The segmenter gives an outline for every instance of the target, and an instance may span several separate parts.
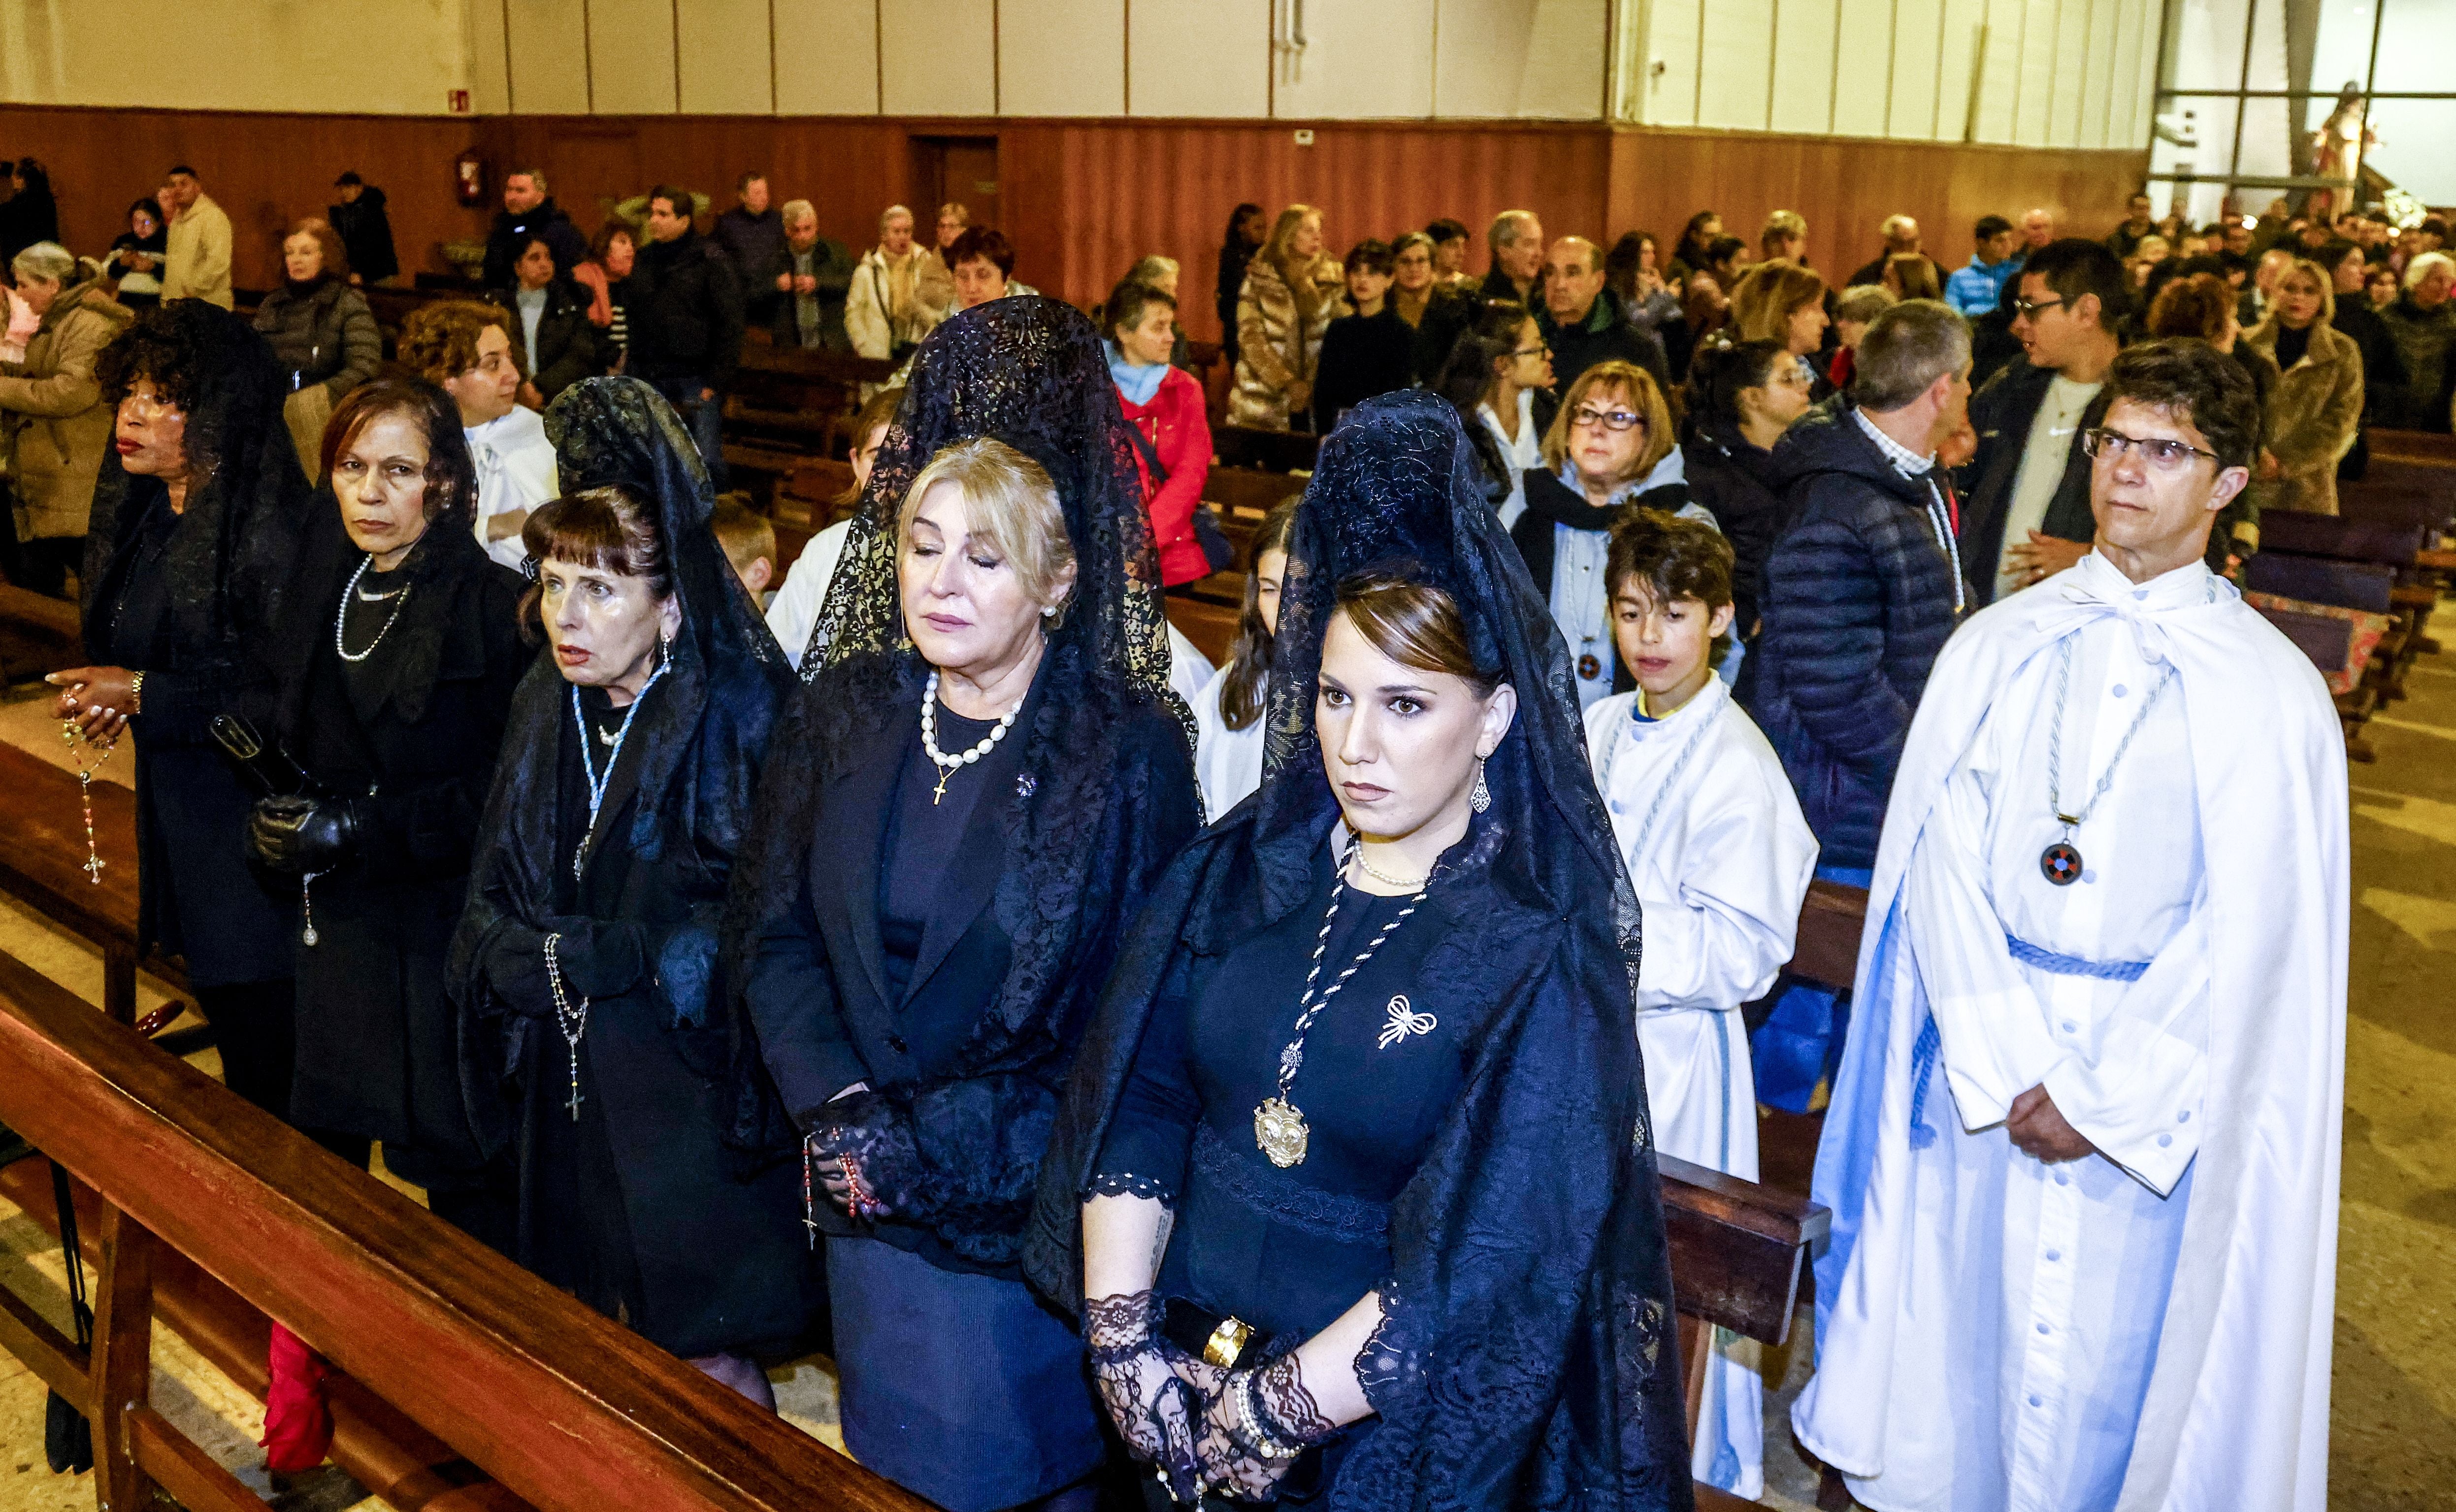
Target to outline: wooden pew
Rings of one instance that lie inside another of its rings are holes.
[[[922,1512],[922,1503],[479,1244],[11,959],[0,956],[0,1116],[94,1192],[99,1277],[94,1348],[82,1351],[20,1298],[0,1293],[0,1345],[87,1412],[94,1426],[97,1493],[104,1508],[143,1508],[158,1486],[193,1512],[259,1512],[264,1505],[151,1405],[152,1335],[167,1277],[181,1257],[300,1334],[362,1388],[448,1448],[455,1460],[426,1469],[433,1486],[463,1460],[500,1482],[426,1499],[437,1511],[527,1505],[576,1512]]]
[[[66,667],[81,665],[87,662],[81,635],[78,605],[0,581],[0,680],[11,684],[28,681]]]
[[[88,847],[78,781],[72,774],[14,746],[0,744],[0,789],[11,796],[0,808],[0,889],[47,920],[97,947],[103,957],[103,1001],[108,1016],[125,1025],[136,1022],[136,973],[140,968],[174,992],[187,992],[184,971],[176,963],[158,955],[139,956],[137,938],[137,873],[134,794],[115,782],[97,780],[92,784],[94,848],[104,862],[99,881],[87,872]],[[133,760],[133,743],[113,759]],[[177,1015],[165,1013],[152,1028]]]
[[[2456,466],[2456,436],[2391,429],[2372,429],[2367,432],[2370,456],[2374,461],[2384,459],[2435,463],[2445,466]]]
[[[1309,474],[1314,467],[1320,439],[1306,433],[1265,430],[1224,424],[1212,430],[1217,464],[1282,473],[1299,472]]]

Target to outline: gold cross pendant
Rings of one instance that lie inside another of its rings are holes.
[[[933,807],[938,806],[942,800],[949,781],[956,768],[952,766],[940,767],[940,775],[933,790]]]

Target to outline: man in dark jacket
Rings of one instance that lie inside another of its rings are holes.
[[[2118,327],[2130,301],[2130,282],[2120,262],[2099,242],[2066,237],[2033,254],[2019,276],[2012,332],[2021,341],[2028,360],[2004,368],[1973,398],[1969,414],[1977,438],[1977,452],[1964,471],[1963,562],[1973,603],[1987,604],[2077,562],[2096,533],[2089,501],[2091,464],[2081,447],[2081,435],[2103,415],[2103,377],[2122,346]]]
[[[692,225],[693,199],[688,191],[661,184],[650,194],[645,227],[649,240],[639,248],[625,300],[629,344],[629,372],[659,388],[689,425],[711,477],[721,487],[724,474],[721,440],[722,400],[738,362],[744,329],[741,293],[730,265],[721,252],[698,235]]]
[[[782,214],[771,206],[770,189],[763,173],[745,173],[737,183],[738,205],[716,218],[712,237],[731,265],[744,295],[746,323],[768,325],[774,321],[780,300],[770,274],[770,266],[786,245]]]
[[[1542,223],[1532,211],[1513,210],[1501,213],[1491,223],[1487,235],[1492,265],[1482,289],[1484,298],[1517,301],[1532,310],[1538,307],[1545,261],[1545,244]]]
[[[544,238],[552,252],[558,276],[566,276],[587,256],[587,239],[549,194],[546,177],[541,169],[525,168],[507,174],[502,192],[503,210],[495,216],[487,240],[481,281],[489,289],[510,288],[515,278],[514,265],[531,235]]]
[[[1778,753],[1821,847],[1820,869],[1866,885],[1896,765],[1931,668],[1967,602],[1956,564],[1954,524],[1934,453],[1965,419],[1970,339],[1965,320],[1940,302],[1917,300],[1893,306],[1872,322],[1859,346],[1852,388],[1794,421],[1772,451],[1773,481],[1785,491],[1788,519],[1764,568],[1760,637],[1741,670],[1737,693]]]
[[[1915,219],[1906,215],[1895,214],[1887,217],[1880,227],[1883,249],[1877,256],[1852,273],[1845,282],[1845,287],[1864,285],[1881,285],[1891,258],[1904,254],[1922,255],[1922,235]],[[1930,268],[1941,288],[1946,275],[1928,258]]]
[[[845,323],[846,301],[856,264],[847,246],[820,235],[815,209],[808,200],[788,201],[780,210],[785,235],[779,250],[756,278],[745,278],[746,287],[754,283],[772,294],[774,302],[769,323],[773,342],[777,347],[827,350],[849,354],[853,350]]]
[[[1537,314],[1538,324],[1551,352],[1556,393],[1566,394],[1580,374],[1599,362],[1618,359],[1641,367],[1668,390],[1670,378],[1660,339],[1628,324],[1617,296],[1607,287],[1601,251],[1586,239],[1573,236],[1555,241],[1545,260],[1541,286],[1543,307]]]
[[[342,241],[350,269],[350,283],[362,286],[377,284],[400,271],[387,212],[385,191],[367,184],[353,171],[342,174],[335,184],[339,202],[328,206],[328,219]]]

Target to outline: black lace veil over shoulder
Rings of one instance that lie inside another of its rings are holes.
[[[165,552],[173,623],[183,644],[236,656],[243,626],[267,627],[276,623],[291,581],[290,565],[317,497],[302,469],[282,415],[283,377],[265,339],[242,318],[199,299],[185,299],[148,312],[114,342],[181,353],[187,395],[185,450],[197,476]],[[106,451],[92,500],[81,575],[85,620],[90,637],[108,623],[95,603],[113,555],[141,521],[142,504],[162,487],[157,480],[130,476],[114,449]]]
[[[1432,396],[1411,392],[1367,400],[1326,439],[1295,524],[1275,645],[1260,789],[1191,845],[1156,889],[1121,950],[1060,1112],[1024,1253],[1027,1275],[1054,1300],[1080,1306],[1080,1210],[1154,1005],[1181,987],[1194,957],[1215,957],[1306,900],[1316,853],[1339,817],[1313,723],[1321,644],[1341,578],[1368,567],[1397,570],[1447,590],[1464,612],[1475,655],[1518,689],[1518,714],[1486,767],[1493,804],[1443,863],[1479,903],[1424,966],[1443,996],[1478,1015],[1464,1090],[1390,1215],[1391,1274],[1379,1289],[1385,1318],[1358,1367],[1379,1422],[1342,1461],[1327,1504],[1341,1510],[1420,1508],[1684,1509],[1691,1503],[1668,1254],[1633,1020],[1640,916],[1590,771],[1565,645],[1521,559],[1483,499],[1473,453],[1455,409]]]

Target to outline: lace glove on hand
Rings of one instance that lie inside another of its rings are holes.
[[[342,864],[358,848],[359,829],[358,818],[349,802],[282,795],[258,800],[249,819],[247,837],[251,856],[268,868],[286,875],[301,876],[331,871]]]
[[[921,1169],[917,1147],[908,1121],[891,1103],[875,1092],[865,1091],[843,1096],[826,1105],[804,1143],[808,1158],[823,1161],[832,1159],[840,1162],[848,1190],[841,1200],[851,1216],[874,1220],[911,1208]]]
[[[1228,1373],[1205,1399],[1205,1411],[1196,1447],[1207,1487],[1245,1501],[1271,1500],[1304,1448],[1328,1440],[1339,1429],[1321,1412],[1303,1382],[1300,1363],[1293,1351],[1258,1367]]]
[[[1205,1389],[1215,1388],[1224,1373],[1183,1354],[1159,1336],[1156,1294],[1147,1291],[1086,1299],[1084,1318],[1085,1335],[1094,1372],[1104,1404],[1130,1452],[1154,1466],[1175,1501],[1186,1504],[1199,1500],[1203,1469],[1195,1450]]]

